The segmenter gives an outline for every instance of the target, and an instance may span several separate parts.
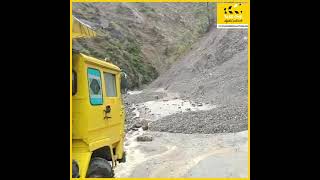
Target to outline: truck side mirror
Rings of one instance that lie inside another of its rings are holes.
[[[127,92],[128,88],[128,79],[126,73],[122,72],[121,73],[121,89],[122,93],[126,94],[125,93]]]

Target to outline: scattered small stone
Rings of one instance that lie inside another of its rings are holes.
[[[190,111],[191,111],[191,108],[188,108],[185,110]]]
[[[247,105],[241,105],[239,106],[230,106],[215,108],[211,110],[205,111],[190,111],[190,108],[185,109],[189,112],[185,112],[173,114],[160,119],[161,120],[154,121],[149,124],[149,131],[155,131],[166,132],[190,134],[195,133],[211,134],[218,133],[231,133],[243,131],[248,129],[247,114]]]
[[[137,137],[137,141],[141,142],[152,141],[153,140],[152,136],[146,135],[142,135]]]
[[[143,125],[142,128],[144,131],[148,130],[149,127],[147,123],[146,125]]]
[[[135,128],[139,128],[142,127],[143,124],[141,122],[137,122],[134,126]]]
[[[142,128],[144,131],[149,129],[149,124],[147,120],[143,120],[142,123]]]

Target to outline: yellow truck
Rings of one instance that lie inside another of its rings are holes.
[[[121,79],[121,72],[120,68],[110,63],[77,52],[73,52],[72,57],[72,178],[95,178],[114,177],[113,169],[118,162],[125,162],[125,153],[123,148],[125,133],[124,129],[125,115],[124,106],[122,102],[120,87]],[[83,38],[96,36],[96,33],[87,25],[73,17],[73,38]]]

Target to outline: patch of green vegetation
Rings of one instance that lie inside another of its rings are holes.
[[[155,68],[150,64],[146,64],[141,50],[141,46],[134,37],[130,36],[119,39],[114,38],[108,35],[106,36],[96,38],[90,41],[94,43],[89,43],[86,41],[79,41],[79,42],[83,48],[81,51],[89,55],[102,60],[106,58],[112,63],[118,66],[122,69],[128,74],[129,78],[129,88],[139,87],[140,85],[147,84],[153,81],[159,75]],[[118,25],[114,25],[114,27]]]

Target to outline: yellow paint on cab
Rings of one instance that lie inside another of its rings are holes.
[[[120,86],[120,68],[110,63],[79,53],[73,54],[72,69],[76,74],[75,80],[77,85],[77,89],[72,99],[72,158],[78,162],[80,170],[80,177],[85,177],[90,160],[91,155],[94,150],[107,146],[116,150],[112,160],[121,159],[123,155],[123,140],[125,135],[124,128],[125,112],[121,97]],[[91,104],[89,92],[88,68],[92,68],[100,72],[102,95],[102,104],[96,105]],[[116,82],[115,86],[116,88],[116,97],[108,97],[105,78],[105,73],[110,73],[114,75]],[[109,105],[111,109],[110,113],[105,113],[106,107]]]

